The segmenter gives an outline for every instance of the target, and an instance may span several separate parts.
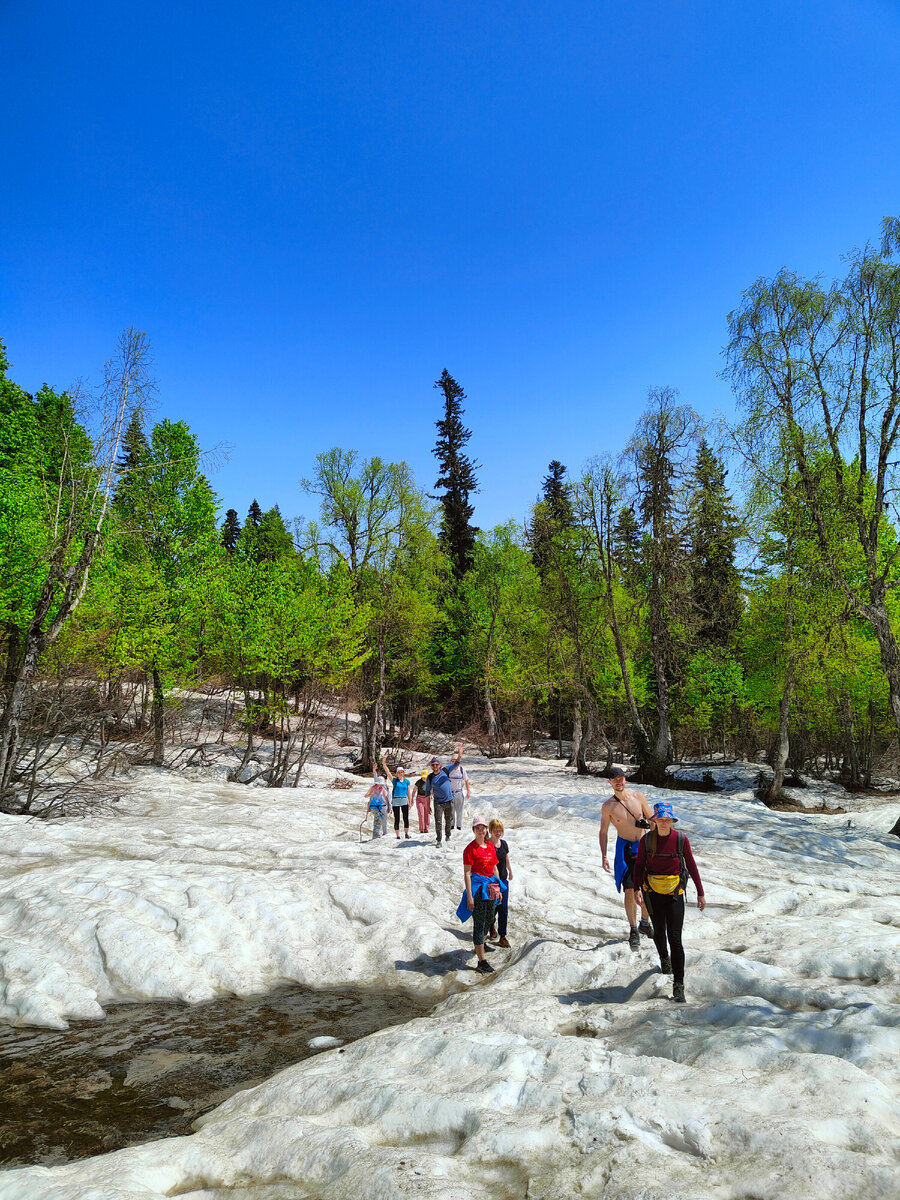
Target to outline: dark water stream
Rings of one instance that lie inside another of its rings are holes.
[[[238,1090],[255,1085],[282,1068],[317,1053],[307,1045],[313,1037],[332,1036],[348,1042],[387,1026],[402,1023],[427,1012],[433,1005],[403,993],[360,989],[318,990],[290,986],[261,996],[221,999],[193,1006],[167,1002],[115,1005],[100,1022],[76,1022],[66,1032],[0,1027],[0,1163],[6,1166],[40,1163],[50,1165],[168,1136],[189,1133],[194,1120]]]

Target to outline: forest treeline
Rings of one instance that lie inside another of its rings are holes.
[[[18,387],[0,348],[0,605],[4,682],[0,735],[0,806],[34,812],[54,754],[77,743],[102,773],[122,754],[162,765],[191,745],[238,730],[242,766],[263,739],[272,748],[271,786],[294,784],[326,717],[351,707],[362,719],[361,771],[371,770],[382,744],[414,746],[423,726],[466,732],[490,754],[524,751],[538,739],[557,738],[580,773],[610,766],[614,756],[633,755],[645,782],[663,782],[672,763],[714,755],[768,760],[774,799],[789,771],[837,772],[851,788],[866,785],[874,765],[896,750],[900,719],[896,486],[900,403],[900,222],[887,219],[881,244],[849,254],[844,277],[830,284],[788,272],[753,283],[729,317],[725,369],[737,398],[735,422],[710,427],[668,387],[650,391],[627,444],[572,470],[553,459],[526,514],[488,531],[472,524],[480,465],[469,457],[463,390],[446,369],[437,381],[435,467],[420,481],[408,466],[338,447],[322,452],[302,488],[318,509],[317,519],[286,524],[278,508],[224,509],[208,481],[198,440],[183,421],[150,421],[153,389],[148,339],[127,330],[95,396]],[[215,721],[185,729],[185,696],[219,695]]]

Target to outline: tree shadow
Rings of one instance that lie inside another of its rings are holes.
[[[651,969],[647,969],[627,986],[617,985],[602,987],[557,995],[557,1000],[562,1004],[610,1004],[625,1003],[633,999],[640,987],[652,978],[658,977],[658,971]]]

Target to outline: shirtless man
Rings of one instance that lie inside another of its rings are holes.
[[[614,826],[617,835],[615,880],[617,889],[624,889],[624,906],[630,928],[629,945],[632,950],[638,950],[640,943],[640,932],[652,938],[652,928],[640,891],[636,897],[633,882],[633,869],[640,841],[647,829],[649,820],[653,813],[643,793],[627,789],[624,772],[619,768],[613,768],[610,781],[614,794],[602,805],[599,838],[603,870],[609,873],[611,869],[607,855],[607,841],[610,822]],[[641,910],[640,927],[637,923],[638,904]]]

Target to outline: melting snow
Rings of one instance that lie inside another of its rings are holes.
[[[752,799],[753,769],[730,765],[726,794],[669,793],[692,841],[710,904],[702,915],[691,903],[685,927],[688,1005],[674,1008],[649,941],[631,953],[620,899],[600,867],[597,836],[604,781],[577,778],[552,761],[469,761],[477,809],[503,817],[514,867],[509,934],[514,949],[491,956],[498,973],[484,981],[471,970],[468,936],[456,919],[465,831],[439,851],[426,836],[359,842],[363,790],[330,790],[331,771],[313,772],[302,790],[273,791],[147,772],[116,816],[48,825],[0,816],[5,858],[0,871],[0,1016],[13,1023],[62,1027],[72,1018],[101,1017],[105,1003],[132,998],[203,1000],[218,994],[258,992],[286,980],[321,986],[386,983],[434,996],[433,1014],[344,1046],[333,1045],[229,1101],[199,1121],[199,1132],[57,1167],[0,1173],[0,1200],[150,1200],[175,1195],[193,1200],[392,1200],[407,1197],[569,1200],[573,1197],[780,1200],[792,1194],[847,1200],[898,1196],[900,1033],[900,842],[887,834],[898,813],[892,801],[862,807],[849,816],[771,812]]]

